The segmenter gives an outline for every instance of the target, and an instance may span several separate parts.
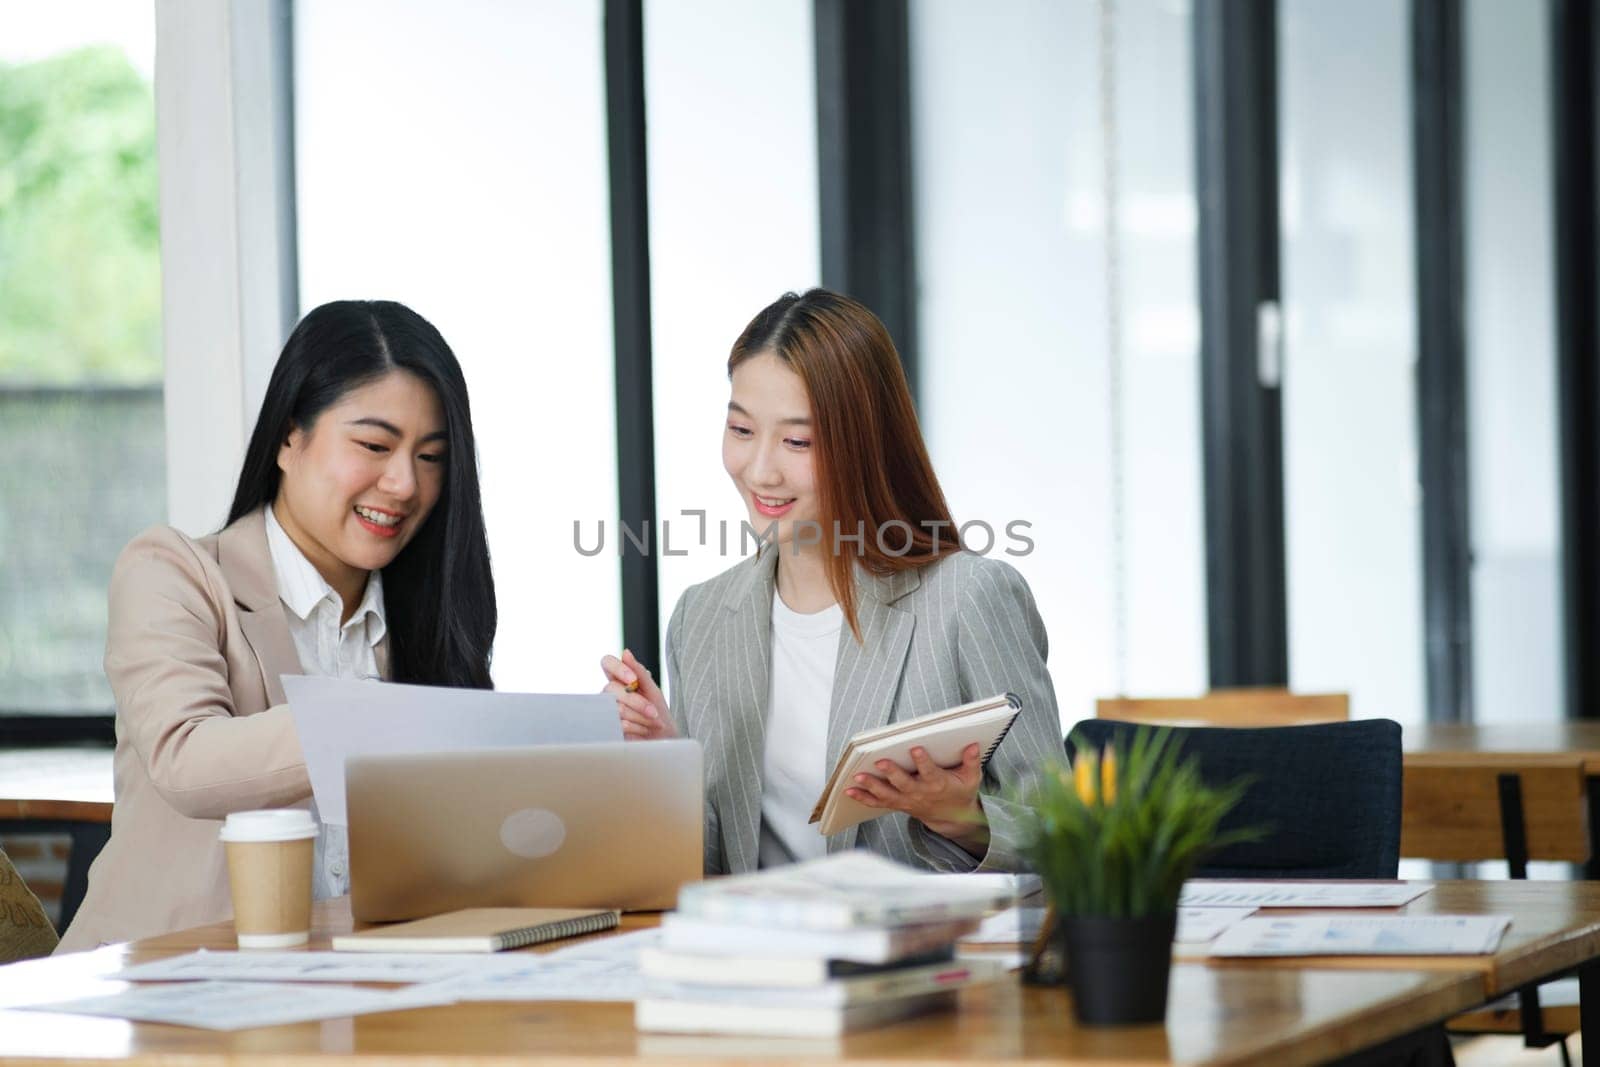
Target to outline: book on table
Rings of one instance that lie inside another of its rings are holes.
[[[797,1007],[843,1007],[955,989],[997,977],[1004,972],[1000,962],[978,958],[954,958],[941,961],[912,965],[894,965],[834,978],[809,986],[756,985],[751,983],[710,984],[701,980],[658,983],[652,987],[652,998],[663,999],[727,1002],[757,1005],[779,1005]],[[641,973],[646,972],[641,959]]]
[[[661,946],[667,950],[688,954],[715,955],[759,955],[781,958],[836,960],[873,964],[890,963],[926,953],[951,944],[979,927],[981,920],[974,918],[892,927],[862,927],[846,930],[808,930],[752,924],[733,924],[672,913],[662,917]]]
[[[1005,971],[1000,964],[983,960],[953,960],[940,963],[895,969],[834,980],[807,989],[677,985],[657,989],[636,1004],[636,1027],[645,1031],[761,1034],[777,1036],[823,1036],[840,1034],[954,1006],[954,993],[965,987],[995,979]]]
[[[527,908],[478,908],[453,911],[423,919],[380,926],[357,933],[332,937],[332,948],[341,951],[390,952],[496,952],[611,929],[618,925],[619,912],[611,910]]]
[[[797,864],[681,887],[678,911],[663,917],[659,945],[641,951],[639,971],[658,983],[636,1006],[635,1023],[641,1031],[800,1036],[832,1036],[949,1006],[955,990],[998,977],[1006,968],[992,961],[957,958],[954,942],[977,928],[985,912],[1013,904],[1027,883],[1012,876],[931,875],[864,851],[853,850]]]
[[[768,989],[801,989],[918,967],[946,964],[956,958],[953,941],[931,951],[884,963],[860,963],[847,960],[812,957],[757,955],[715,955],[668,950],[660,947],[643,948],[639,955],[640,972],[647,977],[680,984],[724,987],[745,986]]]
[[[846,744],[808,821],[819,824],[819,830],[825,837],[888,813],[885,809],[872,808],[845,795],[858,773],[877,773],[875,763],[887,759],[910,771],[914,766],[911,749],[921,746],[935,764],[946,768],[959,765],[965,748],[974,743],[979,744],[982,763],[986,763],[1004,738],[1021,709],[1021,700],[1013,694],[1007,693],[856,734]]]
[[[678,915],[737,924],[767,924],[797,929],[850,930],[865,926],[899,926],[977,917],[1014,904],[1033,876],[930,874],[863,850],[850,850],[801,863],[685,885],[679,890]]]

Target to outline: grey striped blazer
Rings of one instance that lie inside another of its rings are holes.
[[[1046,665],[1047,637],[1027,583],[1008,563],[958,551],[919,569],[879,578],[857,570],[858,614],[863,641],[858,645],[848,626],[842,628],[829,714],[825,773],[830,772],[847,740],[857,732],[1008,691],[1021,697],[1023,711],[988,764],[981,794],[990,829],[990,845],[981,861],[897,811],[830,837],[829,853],[862,846],[911,865],[943,871],[1019,870],[1017,810],[1003,794],[1045,761],[1063,755],[1062,736],[1053,686]],[[682,594],[666,634],[670,714],[679,733],[703,743],[706,775],[705,867],[708,873],[740,873],[757,867],[765,728],[770,686],[771,608],[779,547],[768,545],[758,554]]]

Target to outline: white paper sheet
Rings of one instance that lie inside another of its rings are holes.
[[[433,982],[464,975],[492,973],[518,964],[507,956],[485,955],[373,953],[361,954],[327,951],[202,951],[129,967],[110,977],[130,981],[180,981],[213,980],[225,981],[349,983],[358,982],[408,983]]]
[[[1007,944],[1030,944],[1038,937],[1047,909],[1040,907],[1014,907],[997,913],[984,919],[979,929],[961,939],[962,945]],[[1203,943],[1211,940],[1232,925],[1255,912],[1253,907],[1179,907],[1175,940],[1179,943]]]
[[[60,1002],[28,1005],[23,1010],[83,1014],[228,1031],[452,1003],[451,999],[425,987],[415,986],[399,990],[377,990],[330,986],[274,985],[251,982],[192,982],[180,984],[137,986],[120,993]]]
[[[1224,931],[1256,911],[1255,907],[1238,907],[1180,906],[1178,910],[1177,926],[1174,941],[1179,944],[1193,944],[1211,941]]]
[[[991,961],[1009,971],[1019,969],[1027,965],[1031,957],[1031,950],[1008,948],[999,950],[980,945],[970,945],[962,943],[957,946],[957,958],[964,960],[982,960]]]
[[[344,767],[347,756],[360,755],[445,752],[542,744],[623,741],[614,697],[606,694],[564,695],[527,694],[286,675],[282,677],[322,821],[346,825]]]
[[[581,942],[569,947],[531,957],[519,956],[522,965],[494,973],[485,972],[449,979],[426,987],[430,992],[459,1001],[635,1001],[648,992],[652,982],[640,973],[638,955],[641,948],[660,944],[660,930],[652,929]]]
[[[1344,916],[1291,916],[1246,918],[1225,931],[1211,947],[1212,956],[1414,955],[1474,955],[1494,952],[1512,918],[1506,915],[1468,916]]]
[[[640,949],[658,947],[662,938],[661,931],[658,927],[599,937],[589,938],[559,949],[542,954],[541,958],[547,961],[574,961],[578,960],[624,962],[637,967]]]
[[[1043,907],[1023,907],[1019,906],[1006,909],[983,919],[979,929],[961,939],[964,944],[1003,944],[1030,943],[1038,937],[1047,909]]]
[[[1181,892],[1179,906],[1208,906],[1270,908],[1341,908],[1400,907],[1432,890],[1432,884],[1408,882],[1304,882],[1282,881],[1203,881],[1186,882]]]

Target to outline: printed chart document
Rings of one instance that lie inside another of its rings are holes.
[[[1174,942],[1181,944],[1194,944],[1208,942],[1256,911],[1254,907],[1179,906],[1177,924]]]
[[[639,961],[640,949],[659,945],[659,930],[650,929],[583,943],[550,953],[496,958],[508,967],[452,978],[418,990],[453,1001],[635,1001],[645,994],[653,981],[642,974]]]
[[[137,1021],[169,1023],[213,1030],[228,1031],[358,1015],[451,1003],[451,999],[419,986],[398,990],[377,990],[330,986],[273,985],[250,982],[201,982],[134,987],[119,993],[60,1002],[24,1006],[24,1010],[107,1016]]]
[[[353,983],[358,982],[419,983],[494,972],[508,966],[508,958],[471,955],[373,953],[356,956],[344,952],[324,951],[202,951],[129,967],[110,977],[127,981],[189,981]]]
[[[1388,908],[1402,906],[1432,890],[1430,883],[1396,882],[1323,882],[1202,880],[1186,882],[1180,894],[1179,906],[1274,908]]]
[[[1301,916],[1246,918],[1225,931],[1211,947],[1212,956],[1422,955],[1476,955],[1494,952],[1512,918],[1506,915],[1466,916]]]
[[[347,756],[458,751],[533,745],[623,741],[614,698],[606,694],[564,695],[525,694],[305,676],[285,675],[282,679],[304,755],[320,817],[326,822],[347,825],[344,768]]]
[[[962,938],[961,945],[1005,944],[1031,943],[1039,936],[1047,911],[1044,907],[1019,907],[1002,911],[985,918],[977,931]],[[1233,925],[1256,911],[1253,907],[1185,907],[1179,907],[1175,939],[1178,944],[1209,942]]]

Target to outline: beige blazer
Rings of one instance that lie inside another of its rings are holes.
[[[277,589],[262,511],[257,510],[216,534],[195,540],[169,527],[154,527],[135,538],[120,555],[111,578],[105,669],[116,701],[115,802],[110,840],[91,868],[87,894],[58,951],[73,951],[226,919],[232,914],[225,860],[218,834],[223,817],[233,811],[308,805],[310,784],[279,676],[302,672]],[[387,639],[376,649],[380,670],[387,674]]]
[[[975,857],[901,813],[891,813],[829,837],[828,852],[862,847],[915,866],[944,871],[1013,871],[1027,868],[1020,851],[1022,814],[1013,791],[1040,769],[1063,759],[1064,751],[1054,688],[1046,664],[1046,631],[1026,582],[1009,563],[955,551],[923,567],[879,577],[857,569],[858,615],[864,641],[858,644],[847,626],[841,630],[828,718],[823,775],[832,769],[849,738],[858,732],[1008,691],[1020,696],[1023,710],[987,765],[980,791],[991,834],[986,855]],[[741,873],[757,866],[766,718],[770,694],[771,608],[779,549],[770,547],[682,595],[669,623],[666,652],[671,712],[680,734],[702,741],[706,772],[705,868],[708,873]]]

